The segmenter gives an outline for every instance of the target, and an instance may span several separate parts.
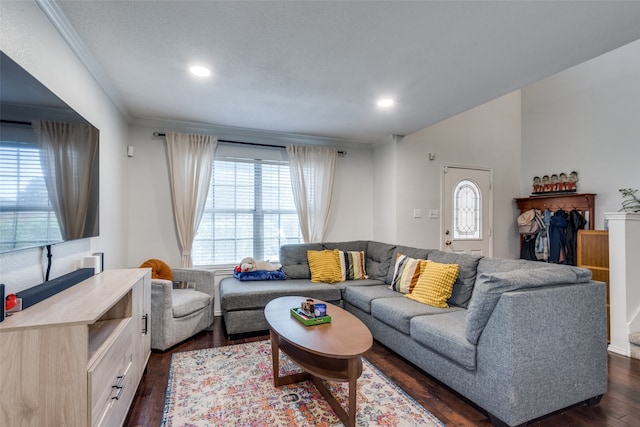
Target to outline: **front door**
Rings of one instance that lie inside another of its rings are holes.
[[[448,252],[463,253],[488,256],[492,256],[493,252],[492,222],[492,171],[489,169],[443,165],[442,228],[441,249]]]

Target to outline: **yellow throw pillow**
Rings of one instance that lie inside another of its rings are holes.
[[[308,250],[307,255],[311,276],[311,281],[318,283],[333,283],[343,281],[340,261],[339,250],[335,249],[336,250],[326,250],[316,251]]]
[[[427,260],[424,270],[420,275],[416,285],[411,292],[405,296],[416,301],[436,307],[444,308],[448,308],[447,300],[451,297],[454,284],[458,276],[459,270],[459,265],[455,264],[443,264]]]

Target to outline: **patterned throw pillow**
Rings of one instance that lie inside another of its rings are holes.
[[[424,270],[420,276],[416,285],[410,294],[404,295],[407,297],[416,301],[436,307],[445,308],[449,307],[447,301],[451,296],[454,284],[459,272],[459,264],[443,264],[431,261],[427,261]]]
[[[339,249],[333,250],[323,250],[319,251],[307,250],[307,257],[311,274],[311,281],[317,283],[334,283],[342,281],[342,272],[340,266],[340,260]]]
[[[349,280],[354,280],[367,279],[368,277],[365,270],[365,256],[364,251],[339,251],[342,281]]]
[[[426,264],[426,260],[411,258],[398,252],[396,260],[393,279],[389,288],[395,291],[407,294],[413,290]]]

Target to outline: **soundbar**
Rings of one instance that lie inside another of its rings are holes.
[[[87,279],[94,275],[94,268],[80,268],[80,269],[22,291],[16,293],[16,297],[22,299],[22,308],[23,310]]]

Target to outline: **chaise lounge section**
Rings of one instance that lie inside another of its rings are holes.
[[[490,258],[394,245],[372,241],[286,245],[281,247],[280,258],[287,280],[244,282],[226,277],[220,284],[220,298],[227,334],[267,330],[263,309],[270,300],[284,295],[299,295],[322,300],[342,306],[363,321],[371,331],[375,339],[487,411],[494,425],[516,426],[580,402],[597,403],[607,389],[606,297],[604,283],[591,281],[591,273],[587,269],[522,260]],[[415,301],[390,288],[398,254],[441,263],[459,265],[459,273],[446,309],[435,307]],[[368,279],[350,280],[332,284],[311,282],[307,250],[364,251]]]

